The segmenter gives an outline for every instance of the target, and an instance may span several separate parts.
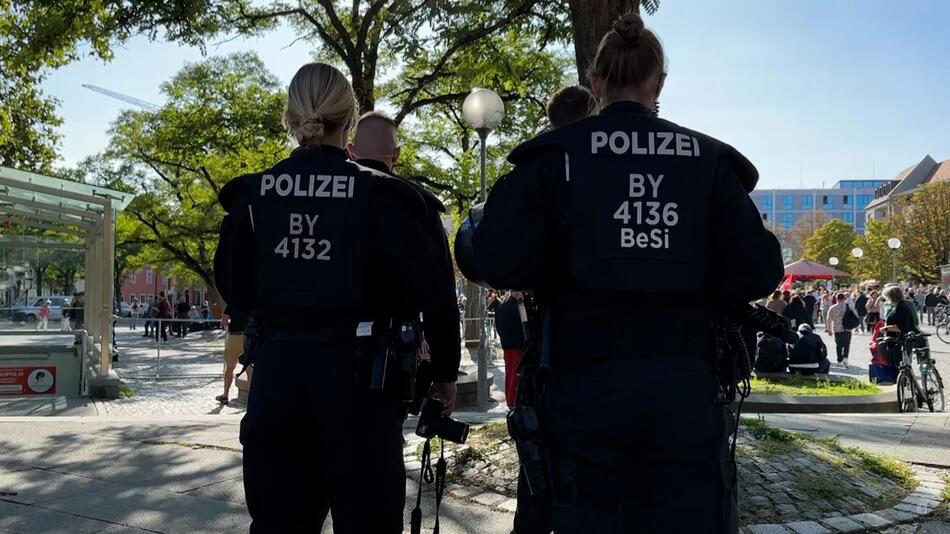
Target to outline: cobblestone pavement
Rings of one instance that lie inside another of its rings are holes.
[[[120,352],[120,358],[114,368],[134,395],[130,397],[106,401],[94,401],[99,415],[142,416],[187,416],[243,413],[245,406],[234,399],[227,405],[220,405],[213,397],[223,393],[223,354],[225,334],[221,329],[189,333],[183,340],[170,335],[167,343],[162,343],[160,356],[154,338],[144,338],[141,325],[135,330],[130,330],[128,326],[118,325],[116,329],[116,339]],[[230,394],[232,399],[237,398],[237,388],[232,386]],[[161,378],[155,379],[156,369]]]
[[[948,524],[938,520],[893,527],[895,523],[911,521],[915,518],[906,511],[925,504],[930,507],[918,513],[930,513],[938,498],[944,471],[918,467],[903,471],[908,478],[906,486],[873,472],[871,467],[844,449],[815,440],[792,444],[758,439],[744,428],[740,433],[738,454],[740,523],[757,525],[747,531],[755,534],[771,532],[826,532],[849,531],[856,518],[863,522],[855,523],[860,532],[891,526],[890,533],[943,532]],[[462,446],[446,445],[446,456],[449,460],[448,493],[452,496],[507,511],[514,510],[518,469],[516,454],[501,423],[481,427],[470,434],[469,443]],[[419,441],[406,447],[407,468],[419,470]],[[871,514],[882,512],[887,520]]]

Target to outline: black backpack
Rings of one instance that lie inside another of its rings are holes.
[[[788,361],[788,348],[784,341],[778,338],[761,334],[757,346],[757,355],[754,368],[756,372],[785,372]]]
[[[842,318],[842,324],[845,329],[850,331],[858,327],[860,323],[860,320],[856,313],[849,307],[846,306],[844,314]]]

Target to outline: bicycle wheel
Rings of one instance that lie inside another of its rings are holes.
[[[928,371],[923,377],[923,385],[928,402],[928,407],[933,411],[945,412],[945,401],[944,388],[942,378],[932,362],[928,367]]]
[[[897,381],[897,393],[899,409],[901,413],[914,413],[918,411],[915,387],[913,379],[907,372],[900,371]]]
[[[937,336],[942,342],[950,344],[950,322],[941,322],[936,327],[936,332]]]

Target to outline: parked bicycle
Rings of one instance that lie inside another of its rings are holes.
[[[941,304],[936,307],[935,312],[935,320],[934,324],[937,337],[943,342],[950,344],[950,314],[946,305]]]
[[[901,413],[918,412],[925,404],[930,412],[945,410],[945,399],[943,382],[932,358],[926,339],[930,334],[911,332],[895,337],[882,337],[878,342],[888,344],[888,353],[893,355],[894,363],[898,366],[897,391],[899,409]],[[914,370],[914,360],[916,359],[919,377]]]

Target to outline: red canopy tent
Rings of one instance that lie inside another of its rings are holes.
[[[805,260],[800,260],[785,266],[785,277],[781,286],[783,290],[790,289],[793,283],[797,281],[822,280],[830,280],[840,277],[847,277],[851,274],[821,264]]]

